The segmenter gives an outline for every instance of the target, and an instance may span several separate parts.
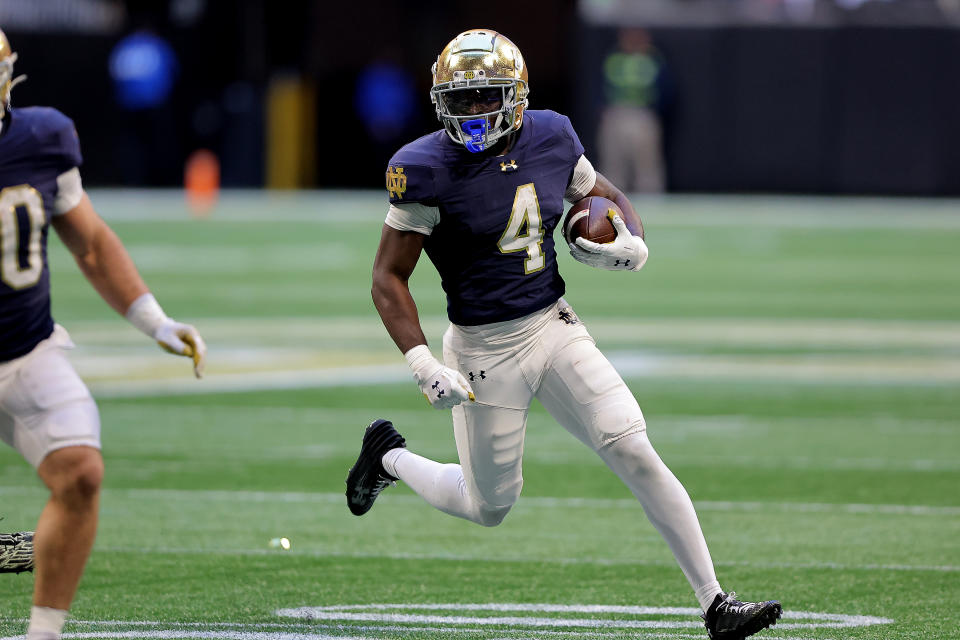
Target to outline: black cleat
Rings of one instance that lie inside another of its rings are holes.
[[[718,594],[703,616],[710,640],[741,640],[775,624],[782,614],[781,604],[774,600],[762,602],[742,602],[735,599],[735,592]]]
[[[0,573],[18,573],[32,571],[34,567],[33,538],[34,532],[20,532],[9,534],[0,534]]]
[[[390,484],[394,483],[397,479],[386,472],[381,461],[384,454],[389,450],[405,446],[405,441],[388,420],[378,419],[369,425],[366,429],[358,459],[349,472],[346,481],[346,494],[348,507],[353,514],[359,516],[369,511],[381,491]]]

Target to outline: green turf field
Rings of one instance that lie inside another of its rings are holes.
[[[186,361],[167,356],[108,309],[83,280],[57,240],[51,240],[55,316],[79,344],[71,357],[99,400],[107,473],[99,537],[66,630],[67,637],[280,640],[339,638],[705,638],[693,595],[667,549],[624,486],[594,457],[536,406],[527,433],[524,495],[500,528],[487,529],[434,512],[403,485],[387,491],[368,515],[356,519],[346,510],[342,484],[368,421],[392,417],[414,451],[445,461],[456,460],[449,416],[426,405],[375,314],[369,295],[369,272],[385,208],[380,194],[228,194],[210,219],[190,220],[176,194],[93,192],[94,202],[122,237],[168,314],[197,324],[211,347],[208,378],[192,381]],[[651,259],[640,274],[598,272],[560,256],[569,300],[636,393],[647,419],[651,440],[694,498],[722,585],[747,599],[780,598],[786,610],[782,623],[757,637],[799,640],[960,638],[960,203],[924,200],[743,198],[698,196],[636,201],[647,225]],[[0,530],[31,529],[45,494],[28,466],[6,447],[0,451]],[[33,582],[31,575],[0,575],[0,640],[23,634]],[[412,284],[429,338],[436,347],[445,326],[444,303],[436,275],[424,258]],[[290,538],[289,552],[270,547],[271,538]]]

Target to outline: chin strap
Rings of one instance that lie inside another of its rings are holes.
[[[10,91],[16,86],[21,83],[27,80],[28,76],[26,74],[22,74],[12,79],[10,86]]]

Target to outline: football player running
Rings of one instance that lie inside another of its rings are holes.
[[[73,346],[65,329],[53,322],[50,310],[50,282],[46,243],[50,225],[74,256],[83,274],[106,302],[167,351],[192,358],[197,378],[203,371],[206,347],[195,328],[168,318],[145,285],[120,240],[97,214],[83,189],[78,168],[82,161],[77,135],[71,120],[55,109],[46,107],[10,108],[10,90],[21,78],[12,77],[16,58],[5,35],[0,31],[0,324],[0,438],[19,452],[34,468],[51,493],[34,532],[0,535],[0,571],[36,570],[33,603],[26,639],[55,640],[59,636],[95,538],[103,465],[100,449],[99,413],[91,395],[63,353]]]
[[[434,64],[431,97],[443,129],[408,144],[393,156],[386,171],[390,203],[373,269],[372,298],[386,328],[405,357],[422,392],[436,409],[451,409],[460,464],[442,464],[412,453],[389,420],[377,420],[367,428],[358,459],[347,477],[347,505],[356,516],[367,512],[385,486],[399,479],[439,510],[489,527],[500,524],[520,495],[524,433],[529,408],[534,397],[572,435],[596,452],[628,486],[671,549],[700,602],[710,638],[744,638],[774,623],[782,611],[779,602],[741,602],[721,589],[689,495],[650,445],[642,412],[632,394],[563,297],[564,283],[558,272],[553,233],[563,214],[564,203],[595,195],[611,199],[625,212],[634,213],[631,204],[621,191],[593,169],[567,117],[548,110],[528,110],[528,72],[518,48],[503,35],[486,29],[461,33],[448,44]],[[451,323],[443,338],[442,362],[429,350],[407,282],[423,250],[440,273]],[[632,235],[617,215],[617,240],[602,246],[579,238],[569,248],[574,258],[597,268],[640,270],[648,255],[643,239]]]

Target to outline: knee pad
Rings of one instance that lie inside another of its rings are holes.
[[[664,468],[664,464],[650,442],[644,429],[629,433],[598,451],[601,457],[614,472],[621,476],[623,472],[636,476],[648,474]]]
[[[478,524],[487,527],[494,527],[500,525],[513,506],[494,507],[480,506],[478,510],[479,519],[477,520]]]

